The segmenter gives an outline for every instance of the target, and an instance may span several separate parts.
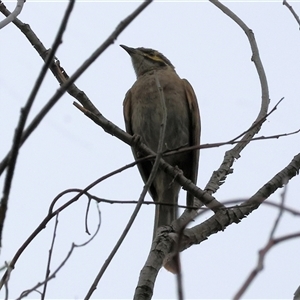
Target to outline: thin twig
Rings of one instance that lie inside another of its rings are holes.
[[[85,219],[85,230],[88,235],[90,235],[90,233],[88,227],[88,215],[89,211],[92,198],[90,197],[88,193],[85,194],[88,196],[88,200],[87,205]]]
[[[178,168],[175,168],[166,162],[165,160],[161,159],[160,164],[161,169],[174,178],[183,188],[189,192],[194,196],[202,201],[205,206],[216,212],[220,209],[224,209],[225,207],[211,195],[198,187],[190,180],[183,175],[183,172],[178,172]],[[156,153],[149,148],[143,143],[139,143],[136,145],[134,137],[125,132],[119,128],[114,124],[106,119],[103,115],[95,113],[79,105],[74,103],[75,106],[79,108],[83,113],[106,131],[118,138],[127,144],[138,148],[142,153],[150,155],[155,157]],[[143,158],[148,160],[148,157]]]
[[[21,146],[24,133],[25,124],[33,103],[40,87],[44,79],[50,64],[51,63],[60,44],[61,44],[62,36],[65,30],[72,10],[75,2],[74,0],[71,0],[67,8],[63,18],[57,34],[54,40],[53,45],[43,66],[32,90],[25,106],[21,109],[21,113],[17,127],[15,133],[13,140],[13,144],[10,151],[8,170],[7,171],[4,183],[3,194],[1,201],[0,212],[0,248],[2,244],[2,235],[4,223],[10,191],[15,168],[18,156],[20,146]]]
[[[142,192],[140,196],[137,204],[126,226],[119,239],[106,260],[105,261],[90,288],[84,299],[87,300],[89,299],[96,288],[105,271],[116,253],[123,242],[133,223],[143,203],[144,198],[150,187],[155,177],[160,164],[160,163],[165,136],[167,113],[164,96],[163,94],[159,93],[161,101],[163,116],[161,123],[159,140],[156,158],[148,179],[143,188]],[[158,83],[158,89],[160,84]]]
[[[71,256],[76,247],[77,248],[83,247],[87,245],[95,238],[98,233],[100,229],[101,223],[101,213],[98,206],[97,205],[97,209],[99,220],[97,227],[94,234],[85,242],[81,244],[77,244],[73,243],[72,242],[71,247],[65,258],[53,272],[53,273],[48,276],[43,282],[38,283],[33,287],[32,288],[22,292],[21,295],[15,300],[20,300],[25,297],[27,297],[30,293],[34,291],[38,292],[37,289],[56,277],[58,273],[67,262]],[[43,296],[42,292],[40,294]]]
[[[49,207],[48,214],[26,240],[23,244],[17,251],[10,262],[8,266],[6,271],[2,277],[0,283],[0,291],[3,286],[9,280],[11,272],[15,267],[16,263],[21,255],[24,251],[29,245],[36,236],[43,230],[44,230],[51,219],[71,205],[73,203],[77,201],[81,196],[86,194],[86,192],[101,182],[119,173],[123,170],[128,168],[128,165],[120,168],[101,177],[87,186],[86,188],[82,189],[74,189],[66,190],[60,193],[56,196],[52,202]],[[55,210],[54,211],[54,207],[57,202],[61,197],[70,192],[77,192],[76,196],[75,196]],[[130,164],[135,166],[135,163]]]
[[[211,235],[224,230],[230,225],[234,223],[238,223],[259,207],[267,199],[277,190],[287,183],[294,177],[299,174],[300,166],[300,153],[298,153],[284,169],[279,172],[263,186],[251,197],[240,205],[227,210],[226,212],[220,211],[202,223],[191,228],[185,230],[180,252],[195,244],[199,244],[205,240]]]
[[[177,290],[178,300],[183,300],[183,293],[182,274],[181,267],[180,252],[178,251],[176,251],[176,253],[173,259],[176,261],[177,272],[176,274]],[[167,112],[164,95],[163,90],[161,86],[156,73],[155,74],[155,78],[157,86],[159,91],[161,102],[161,103],[163,110],[163,123],[166,123],[167,121]],[[180,235],[179,237],[177,247],[179,251]],[[161,146],[161,151],[162,149],[162,144]]]
[[[292,13],[298,24],[300,26],[300,19],[296,12],[294,10],[292,6],[285,0],[283,0],[283,3],[282,4],[286,6],[290,11]],[[300,27],[298,28],[300,29]]]
[[[295,233],[283,236],[279,238],[269,240],[265,247],[260,250],[259,249],[259,254],[258,261],[256,267],[252,270],[242,286],[232,299],[234,300],[239,300],[253,281],[258,274],[258,273],[262,271],[264,267],[264,263],[265,257],[271,248],[278,244],[286,241],[291,239],[298,238],[300,237],[300,232]]]
[[[107,199],[101,198],[86,192],[85,195],[99,203],[103,203],[114,204],[129,205],[136,204],[139,202],[136,200],[125,200]],[[240,204],[240,207],[246,206],[250,204],[243,204],[250,198],[240,198],[236,200],[225,200],[221,202],[226,206],[227,209],[235,208],[234,204]],[[292,208],[285,206],[283,206],[283,207],[284,211],[290,213],[295,216],[300,216],[300,211],[298,211]],[[281,204],[276,204],[278,203],[267,201],[267,200],[262,203],[271,206],[275,208],[281,208],[282,206]],[[177,208],[188,209],[199,209],[199,208],[195,206],[177,205],[176,206]],[[152,201],[144,201],[143,204],[146,205],[157,205],[157,203]],[[170,203],[164,202],[160,202],[160,205],[170,206],[174,206],[175,205]],[[66,190],[65,192],[67,193],[76,191],[77,192],[83,191],[79,189],[72,189],[70,190]],[[204,212],[210,212],[210,210],[205,207],[201,208],[200,209]]]
[[[235,141],[231,140],[224,142],[220,142],[203,144],[199,145],[181,148],[177,150],[174,151],[174,150],[163,153],[163,157],[180,154],[180,153],[192,151],[198,149],[203,149],[201,150],[215,148],[227,145],[231,145],[241,143],[247,143],[255,141],[259,141],[273,139],[278,139],[282,137],[286,137],[292,135],[298,134],[300,132],[300,128],[296,130],[291,132],[279,134],[268,136],[261,136],[253,138],[249,140],[243,140]],[[147,156],[147,159],[154,158],[154,156]]]
[[[34,118],[32,121],[24,131],[22,135],[21,141],[19,146],[21,147],[22,145],[43,119],[47,113],[51,110],[65,92],[67,91],[71,94],[76,96],[75,98],[79,100],[83,105],[88,106],[91,110],[96,109],[83,92],[78,90],[74,85],[74,83],[99,56],[111,45],[112,45],[117,38],[132,21],[154,0],[146,0],[141,5],[122,21],[121,21],[117,27],[105,41],[91,55],[75,72],[72,76],[66,76],[66,79],[63,81],[61,86],[46,104]],[[57,65],[57,61],[53,61],[53,68],[50,69],[56,74],[56,78],[61,82],[61,77],[57,71],[58,69],[65,73],[64,69]],[[7,154],[0,164],[0,175],[8,165],[11,152]],[[18,27],[24,29],[24,33],[27,31],[29,26],[22,27],[25,25],[16,18],[13,24],[18,24]],[[7,14],[11,13],[2,5],[0,5],[0,10],[3,11]],[[45,49],[38,39],[34,41],[39,43],[37,48]],[[43,51],[40,55],[45,59]]]
[[[287,185],[285,185],[281,194],[281,203],[280,203],[278,215],[271,230],[269,238],[265,247],[259,251],[259,257],[257,266],[250,274],[243,284],[234,298],[235,300],[240,299],[240,298],[258,274],[259,272],[263,270],[263,266],[264,258],[270,248],[275,245],[274,241],[277,241],[274,237],[275,232],[278,227],[280,221],[282,217],[284,211],[284,206],[287,188]]]
[[[55,239],[56,239],[56,235],[58,224],[58,218],[59,214],[57,214],[55,220],[51,245],[49,251],[48,260],[46,270],[45,278],[44,282],[45,282],[43,289],[42,296],[41,294],[41,299],[44,300],[45,298],[47,288],[47,284],[49,280],[50,270],[51,261],[54,247]]]
[[[236,138],[232,139],[232,141],[234,141],[238,139],[246,134],[250,132],[258,126],[261,126],[274,111],[278,109],[277,108],[279,105],[284,99],[284,97],[282,97],[269,112],[264,115],[261,119],[256,121],[251,125],[249,129],[248,129],[244,132],[237,136]]]
[[[270,233],[269,240],[273,239],[274,237],[275,232],[278,227],[279,223],[282,218],[283,212],[286,210],[284,210],[286,195],[287,189],[287,185],[285,185],[281,194],[281,199],[279,212],[277,217],[275,221],[272,229]]]

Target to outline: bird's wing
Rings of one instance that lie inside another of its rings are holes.
[[[132,113],[131,107],[132,103],[131,98],[131,91],[129,90],[126,94],[123,104],[123,112],[125,123],[126,132],[130,134],[131,135],[135,134],[134,133],[132,129],[131,117]],[[150,175],[152,168],[152,162],[150,161],[144,161],[146,162],[142,162],[137,165],[143,181],[146,183]],[[149,189],[149,192],[153,199],[157,199],[157,193],[153,185],[151,185]],[[137,155],[136,151],[132,147],[132,151],[135,159],[137,159],[141,157],[142,156]]]
[[[190,83],[185,79],[182,80],[184,85],[187,102],[188,102],[189,114],[191,122],[191,126],[190,130],[191,136],[190,135],[191,142],[191,146],[200,144],[201,125],[200,114],[196,96],[194,91]],[[190,173],[190,179],[195,185],[197,182],[198,171],[199,159],[199,150],[192,151],[192,169]],[[193,205],[193,196],[188,193],[187,196],[187,205]]]
[[[123,103],[123,112],[125,123],[126,132],[130,134],[131,135],[133,135],[131,124],[131,94],[130,89],[126,94]]]

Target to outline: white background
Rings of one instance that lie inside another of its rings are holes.
[[[229,140],[247,129],[258,115],[261,98],[259,80],[251,58],[250,47],[245,33],[216,7],[208,2],[157,2],[151,4],[119,37],[79,79],[76,83],[88,96],[107,119],[124,129],[122,103],[126,92],[136,80],[129,56],[118,44],[136,47],[142,46],[160,50],[176,67],[177,73],[191,82],[197,95],[202,119],[202,144]],[[15,252],[46,215],[51,202],[58,193],[69,188],[82,188],[103,175],[133,161],[130,148],[114,137],[107,134],[72,105],[74,99],[66,93],[20,150],[5,225],[0,265],[11,260]],[[233,2],[225,2],[254,32],[268,80],[272,108],[281,97],[286,98],[264,125],[259,135],[265,136],[293,131],[300,128],[299,114],[300,110],[299,59],[300,44],[299,27],[291,14],[281,1],[263,2]],[[184,294],[186,298],[209,299],[232,297],[256,264],[258,250],[265,245],[278,211],[268,206],[262,206],[237,225],[233,225],[204,242],[185,251],[182,255]],[[25,37],[14,25],[10,24],[0,31],[1,50],[0,57],[0,157],[4,156],[10,148],[15,127],[22,107],[26,101],[43,63],[40,57]],[[47,298],[83,298],[95,277],[120,235],[135,206],[101,204],[102,222],[100,232],[94,241],[86,247],[77,249],[65,266],[48,286]],[[76,4],[61,45],[56,56],[70,76],[94,50],[103,42],[122,20],[138,6],[137,2],[82,2]],[[290,162],[299,151],[299,134],[281,139],[253,142],[243,152],[241,157],[234,165],[234,172],[215,195],[218,200],[247,199]],[[151,242],[154,211],[154,205],[143,206],[132,229],[93,294],[93,298],[132,298],[140,271],[146,259]],[[266,258],[264,268],[244,296],[248,298],[290,299],[300,283],[299,238],[274,247]],[[14,298],[44,278],[54,223],[53,220],[25,251],[17,263],[9,283],[9,297]],[[35,2],[28,0],[19,18],[29,24],[47,49],[51,46],[68,2]],[[60,215],[59,224],[51,271],[55,269],[68,252],[72,242],[81,243],[88,239],[84,227],[86,199],[83,198]],[[137,200],[143,186],[136,167],[105,181],[91,191],[99,197],[122,200]],[[201,151],[198,186],[204,188],[213,171],[217,169],[230,146]],[[162,269],[155,283],[154,298],[176,298],[176,281],[173,275]],[[58,88],[58,83],[49,71],[35,102],[29,120],[33,118]],[[285,213],[276,237],[299,230],[300,220]],[[287,207],[299,208],[299,177],[295,177],[288,186]],[[89,222],[91,233],[95,229],[97,222],[95,206],[93,202]],[[281,191],[277,191],[270,199],[279,202]],[[291,2],[295,10],[300,14],[300,2]],[[181,191],[180,201],[184,205],[185,193]],[[11,11],[16,3],[5,3]],[[207,213],[197,223],[207,218]],[[71,198],[66,196],[60,203]],[[40,296],[32,293],[31,298]],[[0,181],[3,187],[4,175]],[[5,295],[1,290],[0,299]]]

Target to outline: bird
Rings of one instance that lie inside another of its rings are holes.
[[[123,111],[126,130],[128,134],[139,136],[142,142],[155,152],[157,152],[163,115],[163,110],[157,82],[158,80],[164,94],[167,118],[162,153],[200,144],[200,138],[201,128],[199,107],[195,93],[190,83],[185,79],[181,79],[177,74],[170,60],[157,50],[142,47],[136,48],[120,45],[130,56],[137,79],[125,96],[123,104]],[[176,180],[159,168],[149,190],[150,195],[156,204],[153,234],[153,240],[159,227],[170,225],[177,217],[178,197],[181,187]],[[199,150],[190,151],[163,157],[166,162],[182,171],[184,176],[196,184],[197,180],[199,160]],[[148,180],[154,162],[149,160],[138,163],[138,168],[144,183]],[[163,266],[173,273],[178,273],[178,267],[176,261],[172,261]],[[187,206],[193,206],[194,200],[193,195],[187,192],[186,201]],[[131,148],[136,160],[146,155]],[[158,205],[165,202],[170,205]]]

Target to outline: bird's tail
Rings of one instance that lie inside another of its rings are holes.
[[[163,201],[161,198],[162,201],[157,201],[157,203],[167,203],[170,205],[156,205],[155,216],[154,225],[153,238],[154,240],[157,234],[157,229],[162,226],[170,225],[177,217],[177,210],[178,194],[173,194],[171,198],[165,198],[163,199],[168,199],[170,201]],[[164,267],[169,271],[175,274],[178,273],[178,261],[176,257],[173,257],[164,263]]]
[[[166,205],[160,204],[162,205],[157,204],[156,206],[155,213],[154,227],[153,234],[153,239],[155,238],[157,233],[157,229],[162,226],[166,226],[171,224],[177,217],[177,198],[175,201],[169,202],[157,201],[157,203],[167,203],[170,205]]]

